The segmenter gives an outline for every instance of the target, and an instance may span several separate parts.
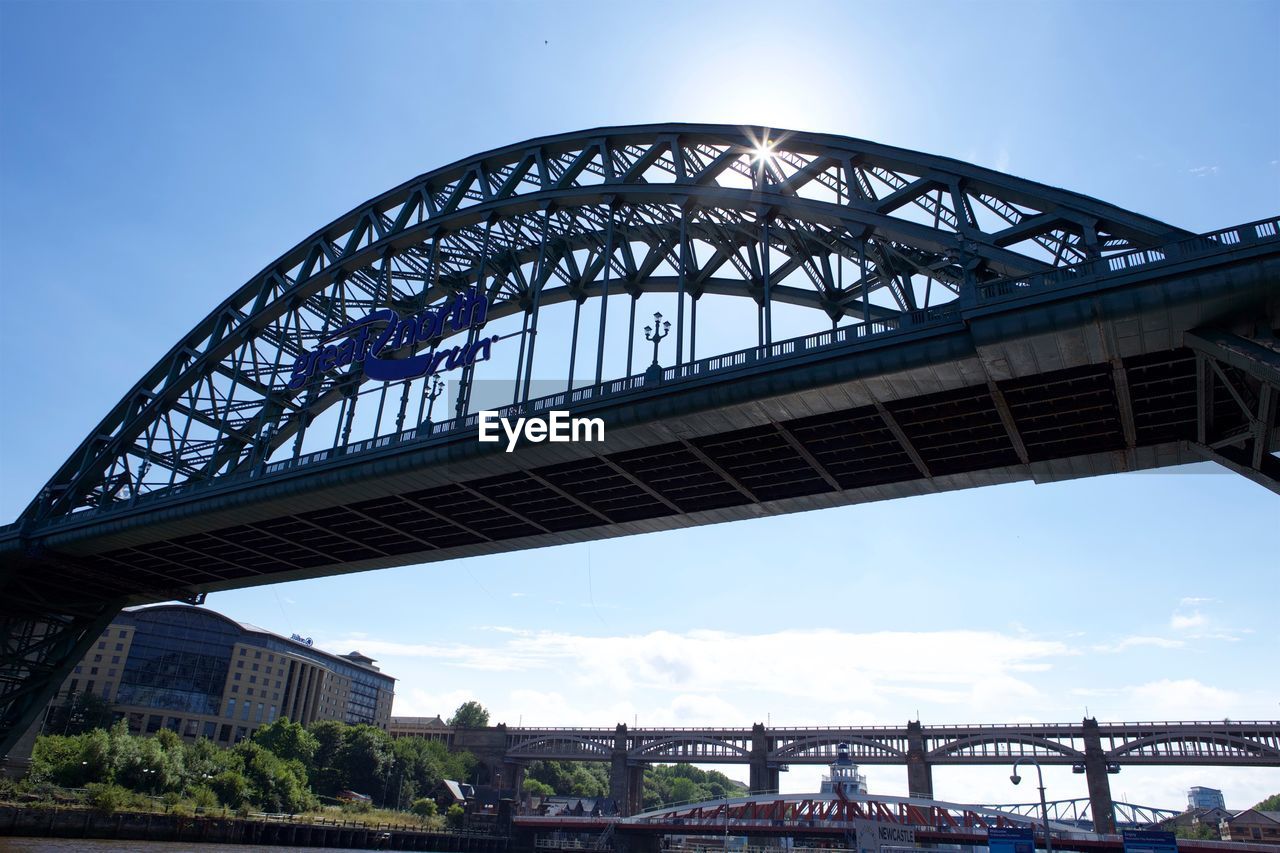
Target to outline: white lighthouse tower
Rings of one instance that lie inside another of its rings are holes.
[[[837,748],[837,758],[835,762],[829,765],[830,774],[823,777],[821,784],[820,793],[826,794],[841,791],[847,796],[867,794],[866,777],[858,771],[858,766],[852,763],[850,756],[850,748],[848,743],[838,743]]]

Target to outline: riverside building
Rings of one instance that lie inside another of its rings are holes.
[[[152,734],[165,727],[188,739],[204,737],[226,746],[237,743],[280,716],[303,724],[330,719],[346,723],[364,723],[387,729],[396,679],[381,672],[372,659],[355,651],[340,656],[313,648],[307,640],[287,638],[200,607],[181,604],[125,609],[117,616],[64,681],[53,704],[65,702],[70,695],[82,692],[97,695],[111,704],[117,719],[125,719],[133,733]]]

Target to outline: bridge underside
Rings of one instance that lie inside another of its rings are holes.
[[[1218,436],[1258,433],[1274,448],[1275,404],[1253,419],[1226,384],[1234,375],[1215,373],[1193,349],[1182,347],[1116,360],[903,397],[893,393],[901,386],[949,385],[967,366],[960,362],[882,382],[862,381],[620,430],[608,416],[610,445],[634,445],[591,454],[592,445],[525,446],[519,454],[475,453],[474,438],[454,446],[387,454],[358,473],[337,465],[313,476],[337,485],[318,489],[296,479],[261,488],[278,494],[263,502],[211,497],[219,509],[101,538],[112,546],[91,555],[68,549],[20,582],[35,597],[65,597],[68,580],[97,597],[159,600],[208,590],[506,551],[1025,480],[1041,483],[1213,459],[1237,466],[1257,480],[1277,482],[1280,463],[1262,445],[1213,447],[1205,438],[1206,420]]]

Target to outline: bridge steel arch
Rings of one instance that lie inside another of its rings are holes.
[[[495,318],[552,304],[602,295],[609,282],[629,293],[682,290],[694,299],[707,292],[749,297],[766,309],[774,300],[819,309],[834,318],[884,319],[923,309],[910,279],[924,277],[953,295],[979,284],[1192,236],[1185,231],[1080,195],[945,158],[840,137],[758,128],[676,125],[592,130],[491,151],[416,178],[359,206],[298,244],[233,293],[174,346],[101,421],[27,508],[19,521],[37,522],[136,498],[153,490],[158,467],[165,489],[234,472],[297,436],[307,419],[350,393],[360,371],[329,377],[319,388],[291,389],[278,381],[293,359],[331,331],[383,306],[406,312],[428,306],[468,284],[482,284]],[[855,262],[864,275],[842,287],[831,271],[836,256]],[[766,244],[786,261],[773,270],[760,247]],[[215,430],[210,438],[191,440],[193,421]],[[675,276],[656,274],[659,266],[678,270]],[[699,245],[714,253],[697,258]]]
[[[656,508],[646,516],[591,502],[547,471],[526,476],[572,528],[474,484],[456,485],[470,508],[452,515],[420,502],[381,522],[370,508],[277,523],[279,518],[204,530],[202,495],[226,508],[257,499],[273,507],[312,484],[340,482],[348,474],[300,474],[307,465],[416,441],[450,440],[475,425],[466,389],[448,418],[434,418],[427,380],[373,384],[355,364],[291,386],[293,368],[321,342],[378,310],[404,316],[436,308],[473,286],[484,295],[489,319],[518,325],[518,353],[510,398],[513,411],[616,397],[636,412],[656,412],[668,380],[697,382],[714,371],[790,363],[927,335],[962,335],[971,320],[1058,286],[1076,294],[1116,277],[1151,288],[1165,275],[1193,275],[1215,263],[1249,268],[1243,287],[1220,283],[1196,316],[1255,314],[1274,291],[1275,221],[1201,237],[1095,199],[947,158],[837,136],[753,127],[671,124],[595,129],[495,149],[419,176],[349,211],[293,247],[236,290],[172,347],[95,427],[0,539],[0,633],[0,749],[7,745],[120,604],[185,597],[243,585],[452,556],[461,548],[529,547],[596,524],[601,535],[652,529],[654,516],[682,525],[695,510],[612,457],[597,457],[591,477]],[[1167,345],[1180,348],[1150,370],[1179,370],[1193,358],[1199,375],[1198,434],[1152,430],[1147,442],[1186,445],[1133,458],[1144,424],[1126,411],[1125,364],[1115,351],[1096,391],[1119,398],[1130,467],[1171,463],[1201,453],[1277,489],[1275,413],[1280,366],[1269,349],[1213,328]],[[894,445],[891,478],[865,482],[833,470],[787,428],[777,428],[779,446],[811,468],[818,491],[840,493],[918,477],[917,491],[977,484],[930,459],[950,445],[912,446],[910,422],[878,400],[868,410],[878,442]],[[1011,403],[988,369],[985,385],[968,374],[944,387],[961,420],[989,406],[998,451],[982,458],[1001,478],[1080,476],[1047,468],[1055,460],[1019,435],[1015,407],[1037,405],[1034,388]],[[698,305],[705,296],[735,296],[754,304],[756,346],[722,357],[696,359]],[[637,299],[652,292],[678,295],[674,364],[649,377],[633,374]],[[574,310],[566,390],[556,398],[530,399],[540,315],[558,304]],[[787,512],[801,491],[754,486],[683,437],[674,451],[735,497],[706,503],[705,521],[744,501]],[[609,298],[630,298],[625,379],[603,376]],[[779,342],[772,331],[775,305],[812,310],[815,335]],[[594,385],[574,391],[580,331],[595,348]],[[602,305],[595,339],[577,323],[588,299]],[[459,340],[447,336],[407,344],[400,356]],[[332,439],[317,439],[318,419],[333,415]],[[944,357],[975,345],[934,344]],[[1059,310],[1054,322],[1077,322],[1078,309]]]

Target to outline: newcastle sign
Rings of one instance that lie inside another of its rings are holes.
[[[354,364],[362,365],[365,375],[373,381],[394,381],[412,379],[468,366],[491,358],[491,346],[502,336],[482,337],[458,346],[442,348],[438,345],[447,333],[482,328],[486,322],[488,303],[483,293],[474,286],[440,305],[428,308],[408,317],[402,317],[391,309],[380,309],[325,336],[316,348],[298,357],[294,363],[288,384],[289,389],[300,390],[313,376],[326,374]],[[430,351],[413,355],[422,346],[431,346]]]

